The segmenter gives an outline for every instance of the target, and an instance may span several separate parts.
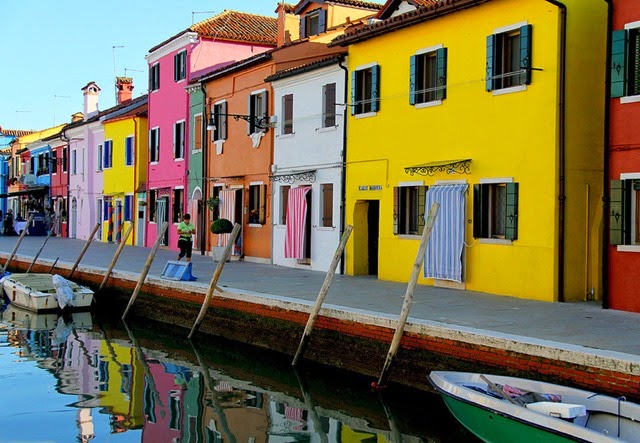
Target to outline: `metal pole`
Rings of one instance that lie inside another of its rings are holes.
[[[402,336],[404,332],[404,328],[411,308],[413,295],[418,279],[420,269],[423,265],[427,244],[433,228],[440,206],[436,201],[432,206],[428,215],[421,239],[416,259],[413,268],[410,280],[407,288],[401,313],[395,333],[384,366],[377,383],[373,383],[373,387],[383,387],[388,379],[391,365],[399,347]]]
[[[328,292],[334,277],[337,266],[342,256],[344,249],[354,227],[349,224],[345,229],[340,242],[336,250],[323,284],[318,294],[315,305],[310,314],[301,340],[297,351],[292,362],[292,366],[296,366],[306,347],[308,340],[317,318],[324,300]]]
[[[50,238],[54,230],[50,229],[49,232],[40,248],[33,259],[26,272],[27,273],[29,273],[44,248],[46,244]],[[55,223],[55,216],[53,222]]]
[[[236,223],[232,231],[222,257],[215,270],[206,295],[197,318],[188,336],[190,340],[199,326],[206,312],[208,305],[225,264],[231,254],[231,251],[241,228],[240,224]]]
[[[123,249],[133,228],[133,224],[130,224],[115,254],[104,278],[98,291],[101,291],[105,286],[119,257],[119,256]]]
[[[15,255],[17,251],[22,240],[26,234],[28,227],[32,221],[34,214],[31,214],[28,219],[24,229],[23,230],[18,239],[10,255],[0,273],[0,275],[4,274],[4,273],[7,269],[9,265],[9,264]]]
[[[141,289],[145,280],[163,237],[169,225],[169,222],[164,222],[160,230],[156,241],[149,255],[144,268],[141,274],[136,287],[124,312],[122,318],[124,320],[137,297],[139,292]]]
[[[87,240],[79,256],[73,266],[67,278],[70,280],[80,262],[87,250],[92,240],[101,224],[100,222],[95,225],[95,226]]]

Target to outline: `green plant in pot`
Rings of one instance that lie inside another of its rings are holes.
[[[211,223],[210,230],[213,234],[220,234],[231,233],[233,229],[233,223],[227,219],[222,218],[215,220]]]
[[[214,210],[219,206],[220,201],[218,197],[211,197],[205,201],[209,209],[213,211]]]

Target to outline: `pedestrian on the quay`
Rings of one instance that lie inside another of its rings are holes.
[[[191,218],[189,213],[185,213],[183,217],[183,221],[179,223],[177,227],[177,231],[179,235],[178,246],[180,248],[180,252],[178,256],[178,261],[186,256],[186,261],[190,262],[192,254],[193,235],[195,232],[195,227],[193,223],[191,223]]]
[[[4,234],[10,236],[14,235],[18,235],[17,234],[14,229],[13,222],[13,212],[11,208],[7,209],[7,213],[3,222]]]

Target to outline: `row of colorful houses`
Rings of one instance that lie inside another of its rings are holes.
[[[14,206],[22,197],[26,164],[36,171],[42,160],[68,174],[68,182],[53,180],[60,172],[42,173],[41,193],[49,192],[55,213],[67,211],[65,235],[85,239],[99,222],[101,240],[119,242],[129,224],[133,227],[128,243],[151,246],[163,221],[175,225],[187,211],[198,227],[194,246],[204,254],[227,244],[227,236],[211,234],[209,224],[223,217],[243,226],[233,252],[246,260],[326,272],[346,224],[354,226],[340,269],[351,275],[377,275],[381,280],[407,281],[412,268],[426,213],[435,201],[441,208],[427,250],[424,272],[418,283],[549,301],[602,300],[604,307],[640,312],[634,276],[640,267],[637,191],[640,187],[639,133],[633,122],[640,108],[638,56],[640,13],[626,0],[388,0],[384,5],[357,0],[302,0],[294,5],[278,4],[277,19],[230,11],[196,24],[152,48],[146,58],[150,68],[148,94],[132,100],[130,79],[118,78],[119,104],[103,112],[97,109],[98,85],[85,85],[85,111],[68,125],[19,137],[12,146],[8,180],[23,177],[6,194]],[[170,228],[162,243],[176,249],[177,233]]]

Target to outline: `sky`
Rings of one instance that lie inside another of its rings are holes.
[[[145,58],[151,48],[189,27],[194,22],[202,21],[227,9],[276,17],[275,10],[280,0],[100,0],[96,1],[76,0],[0,0],[0,127],[7,129],[39,130],[70,122],[72,113],[83,111],[83,98],[81,89],[91,81],[95,81],[101,89],[99,100],[99,109],[107,109],[115,105],[115,76],[132,76],[134,85],[133,98],[147,93],[147,64]]]

